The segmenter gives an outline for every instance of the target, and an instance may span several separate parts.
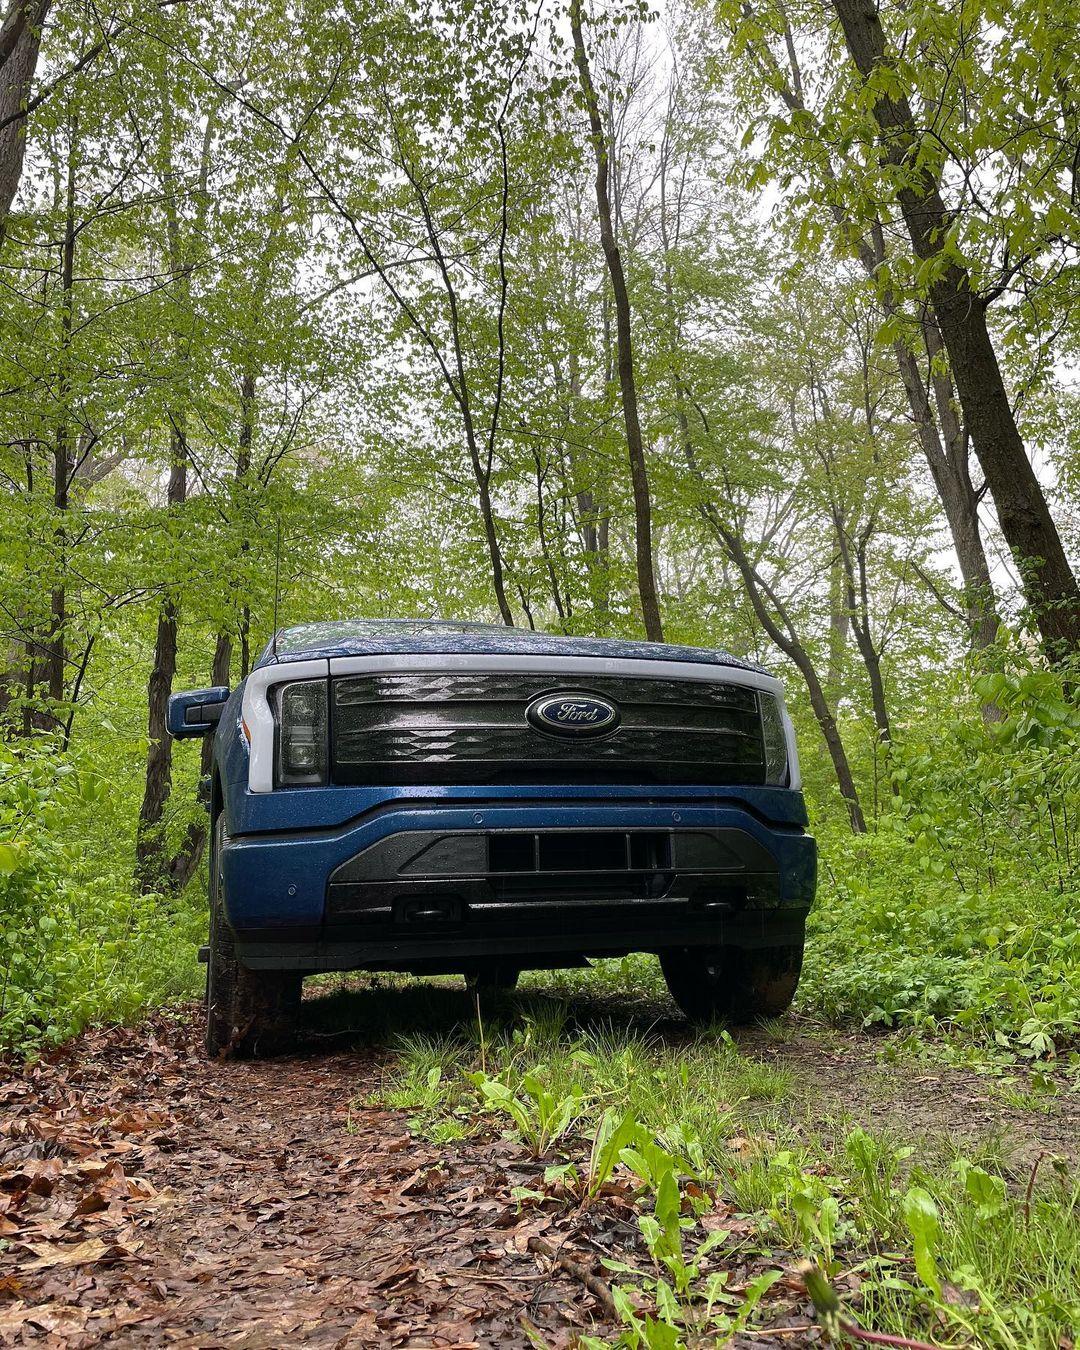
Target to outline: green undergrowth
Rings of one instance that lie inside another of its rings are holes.
[[[623,1320],[621,1345],[659,1347],[721,1342],[734,1334],[779,1272],[789,1273],[800,1257],[812,1261],[844,1298],[841,1316],[864,1327],[953,1345],[1056,1349],[1080,1322],[1080,1180],[1063,1159],[1045,1158],[1035,1177],[987,1145],[961,1152],[945,1137],[917,1146],[838,1118],[823,1132],[805,1076],[793,1074],[781,1060],[742,1052],[728,1034],[714,1031],[684,1038],[615,1025],[568,1023],[565,1008],[549,1000],[525,1001],[525,1018],[499,1026],[480,1021],[439,1035],[415,1033],[397,1038],[397,1057],[376,1097],[368,1101],[410,1112],[412,1129],[440,1143],[490,1129],[512,1135],[546,1166],[542,1183],[516,1191],[518,1204],[564,1213],[602,1202],[606,1182],[629,1178],[637,1192],[642,1259],[608,1267]],[[725,1271],[741,1261],[761,1270],[761,1280],[737,1298],[725,1290]],[[702,1227],[706,1211],[720,1217]]]
[[[133,849],[126,821],[126,805],[101,767],[55,753],[47,746],[14,750],[0,742],[0,1054],[32,1055],[73,1036],[89,1023],[128,1021],[148,1008],[196,992],[201,976],[195,953],[206,932],[205,901],[195,886],[182,896],[138,893],[132,877]]]
[[[1001,651],[1002,669],[974,680],[975,693],[995,707],[997,719],[985,722],[963,713],[910,720],[883,761],[891,787],[866,836],[854,836],[833,822],[821,831],[819,898],[813,913],[799,1007],[829,1022],[910,1027],[1009,1049],[1022,1058],[1048,1058],[1069,1049],[1080,1037],[1080,712],[1074,676],[1033,666],[1021,650]]]
[[[1072,878],[1068,888],[1011,885],[961,890],[951,878],[927,877],[903,839],[890,832],[857,840],[834,841],[824,856],[825,869],[817,905],[811,915],[807,954],[798,999],[800,1009],[829,1023],[908,1027],[1008,1047],[1023,1058],[1047,1058],[1072,1047],[1080,1033],[1080,895]]]

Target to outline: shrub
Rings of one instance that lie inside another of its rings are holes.
[[[23,746],[0,745],[0,1052],[25,1054],[66,1039],[94,1020],[130,1018],[146,1005],[195,990],[198,977],[193,951],[202,922],[198,902],[137,894],[132,887],[130,850],[115,845],[109,853],[84,847],[87,836],[109,836],[99,818],[111,810],[109,786],[94,772],[61,755],[47,741]],[[86,826],[89,812],[98,817],[95,831]]]

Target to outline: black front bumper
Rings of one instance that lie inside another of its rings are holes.
[[[689,828],[404,829],[383,836],[334,866],[327,878],[322,922],[316,926],[237,930],[238,956],[250,967],[306,970],[405,969],[421,973],[456,973],[478,958],[500,955],[526,968],[566,964],[581,958],[684,946],[729,944],[749,947],[801,941],[815,880],[815,842],[797,829],[748,829],[730,825]]]

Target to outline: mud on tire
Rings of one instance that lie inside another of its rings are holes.
[[[241,965],[236,956],[232,932],[225,917],[222,893],[222,846],[226,838],[223,814],[219,814],[213,825],[210,864],[210,926],[206,989],[206,1022],[205,1045],[208,1055],[246,1057],[286,1049],[294,1039],[302,992],[302,976],[291,972],[253,971]]]
[[[708,949],[680,948],[660,953],[660,962],[670,994],[688,1019],[697,1024],[725,1020],[739,1025],[778,1016],[790,1007],[798,984],[803,956],[803,944],[799,942],[759,948],[728,947]]]

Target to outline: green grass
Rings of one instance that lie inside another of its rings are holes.
[[[654,1018],[592,1015],[603,1003],[588,1001],[589,977],[575,972],[556,978],[576,991],[573,1001],[533,993],[482,1010],[482,1022],[469,1016],[467,1000],[450,990],[417,991],[413,1014],[457,1008],[441,1032],[388,1033],[394,1057],[376,1101],[411,1112],[414,1129],[442,1144],[477,1130],[511,1132],[536,1151],[545,1111],[549,1127],[562,1107],[568,1123],[543,1154],[550,1165],[570,1164],[581,1188],[586,1184],[591,1140],[602,1121],[630,1116],[684,1177],[691,1172],[716,1199],[753,1220],[755,1237],[740,1241],[779,1267],[808,1256],[838,1280],[855,1270],[860,1286],[848,1313],[866,1327],[950,1344],[1054,1350],[1080,1321],[1080,1180],[1065,1167],[1046,1158],[1028,1197],[1029,1174],[1016,1175],[990,1144],[960,1153],[946,1136],[923,1142],[867,1131],[847,1118],[821,1128],[822,1102],[813,1083],[783,1064],[746,1051],[719,1029],[691,1036],[657,1010]],[[641,1203],[646,1216],[657,1197],[645,1184]],[[676,1326],[694,1300],[669,1315]],[[610,989],[610,972],[592,987]],[[773,1040],[781,1046],[786,1033],[778,1026]],[[628,1325],[625,1344],[641,1333]]]

